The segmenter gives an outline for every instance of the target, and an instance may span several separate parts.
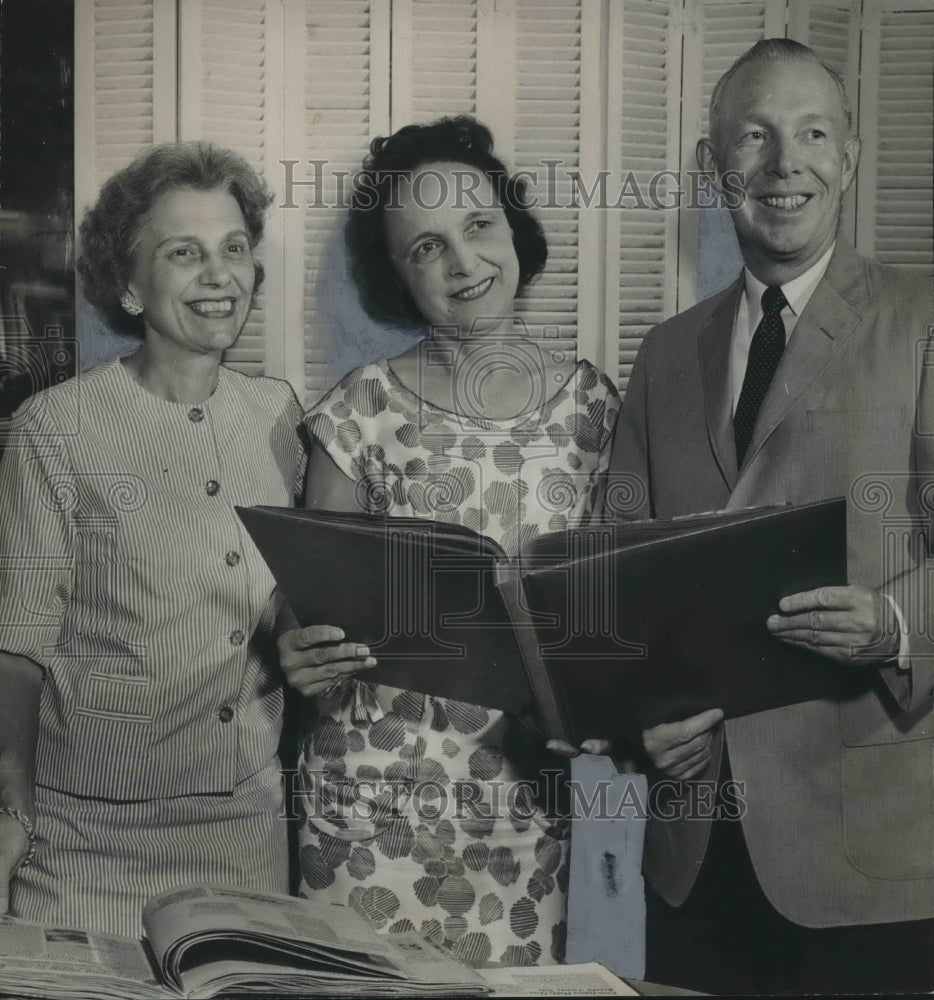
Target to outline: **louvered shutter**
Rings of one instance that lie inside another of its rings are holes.
[[[281,60],[282,32],[278,0],[181,0],[179,7],[179,90],[181,97],[179,131],[182,140],[205,139],[239,152],[275,191],[278,185],[276,164],[281,128],[281,97],[278,77],[269,78],[271,69]],[[266,280],[238,342],[225,353],[224,362],[246,373],[283,375],[281,364],[277,364],[282,337],[282,284],[281,239],[274,217],[268,222],[264,243],[256,254],[266,269]]]
[[[861,0],[809,0],[805,3],[790,0],[788,37],[810,46],[822,61],[841,76],[846,84],[852,102],[856,99],[856,72],[858,57],[858,37]]]
[[[824,63],[840,75],[844,83],[851,106],[854,128],[858,122],[860,30],[862,0],[790,0],[787,36],[810,46]],[[851,242],[855,241],[855,204],[856,184],[844,197],[840,228],[843,236]]]
[[[710,97],[717,81],[740,55],[766,34],[766,0],[731,0],[725,3],[705,2],[694,7],[700,16],[701,72],[701,89],[700,93],[702,124],[707,125]]]
[[[84,208],[95,199],[101,182],[127,164],[140,149],[153,143],[175,139],[175,4],[158,4],[151,0],[75,0],[75,87],[76,218],[80,220]]]
[[[544,228],[549,251],[546,269],[517,301],[517,312],[528,324],[531,335],[570,342],[578,333],[578,271],[579,209],[573,206],[574,176],[581,168],[581,7],[579,2],[518,0],[515,13],[515,86],[513,163],[517,169],[528,170],[535,180],[528,185],[528,196],[538,202],[537,215]]]
[[[176,4],[145,0],[75,0],[75,143],[75,243],[80,253],[78,230],[86,209],[96,201],[101,183],[131,160],[142,149],[156,142],[174,141],[176,134]],[[83,366],[132,349],[134,340],[113,334],[87,306],[80,281],[76,280],[76,330],[82,345]]]
[[[175,139],[175,7],[148,0],[75,0],[75,136],[76,218],[79,222],[85,208],[95,200],[101,183],[129,162],[138,151],[153,143]]]
[[[305,180],[313,180],[316,186],[294,196],[300,211],[288,211],[290,224],[300,225],[297,245],[289,244],[288,254],[300,259],[302,316],[299,321],[304,330],[304,385],[306,401],[310,403],[349,369],[379,353],[388,335],[369,320],[358,305],[355,289],[347,274],[342,231],[354,173],[359,169],[372,137],[389,132],[389,72],[390,4],[365,0],[308,0],[303,4],[302,45],[302,108],[296,131],[297,146],[303,151]]]
[[[860,111],[860,131],[865,143],[858,181],[857,247],[880,261],[928,272],[934,271],[934,249],[932,148],[934,136],[934,2],[904,2],[864,5],[864,28],[860,77],[870,85],[864,88]]]
[[[617,262],[616,275],[608,275],[608,331],[613,329],[613,317],[618,315],[617,374],[621,390],[626,387],[638,349],[648,329],[676,311],[678,213],[672,209],[655,207],[649,196],[655,176],[677,164],[679,147],[680,3],[655,0],[625,0],[612,10],[609,113],[610,157],[618,157],[608,200],[621,205],[610,210],[614,243],[608,249]],[[668,204],[676,183],[656,188],[661,204]]]
[[[740,55],[761,38],[785,35],[785,4],[779,0],[735,0],[719,3],[685,0],[686,22],[684,45],[683,114],[681,148],[682,171],[696,170],[695,149],[698,138],[708,134],[709,102],[716,82]],[[680,212],[680,255],[678,289],[678,311],[683,309],[723,288],[735,278],[743,265],[728,212],[722,208],[703,208],[698,211]]]
[[[392,73],[392,131],[412,122],[427,122],[443,115],[472,114],[476,112],[477,71],[477,0],[393,0]]]
[[[582,168],[581,115],[582,4],[565,0],[444,0],[393,0],[392,75],[392,129],[412,121],[427,121],[446,114],[472,113],[492,129],[497,154],[513,169],[529,170],[528,196],[534,200],[549,243],[549,261],[545,271],[517,303],[518,314],[528,323],[531,335],[562,339],[562,346],[570,347],[579,327],[578,248],[582,236],[579,213],[573,202],[573,174]],[[599,38],[595,36],[594,58],[599,58]]]

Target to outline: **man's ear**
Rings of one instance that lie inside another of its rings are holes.
[[[698,142],[696,148],[696,158],[699,168],[708,178],[712,182],[716,184],[719,172],[717,162],[715,147],[713,140],[708,137],[703,137]]]
[[[861,152],[861,139],[857,136],[852,136],[845,140],[843,152],[842,175],[842,192],[847,192],[855,177]]]

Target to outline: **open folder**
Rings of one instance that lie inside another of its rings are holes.
[[[536,537],[513,560],[493,541],[462,526],[420,519],[266,507],[236,508],[300,623],[340,625],[348,640],[369,645],[379,665],[363,675],[367,680],[520,714],[532,712],[547,735],[571,740],[639,733],[643,728],[719,706],[729,717],[820,697],[843,697],[855,692],[855,672],[818,655],[783,644],[768,633],[765,622],[783,596],[820,586],[846,583],[846,528],[843,498],[804,505],[749,509],[663,520],[594,525]]]

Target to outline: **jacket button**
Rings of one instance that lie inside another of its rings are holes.
[[[205,485],[205,490],[208,496],[215,496],[219,491],[220,485],[216,480],[209,480]]]
[[[243,631],[239,630],[235,630],[229,634],[229,641],[231,645],[238,646],[242,645],[245,639],[245,635]]]
[[[233,567],[238,565],[241,559],[240,553],[232,550],[225,553],[225,561],[227,565]]]
[[[200,423],[204,418],[204,413],[202,409],[198,407],[193,407],[188,412],[188,419],[194,423]]]
[[[233,719],[234,711],[230,706],[223,706],[218,712],[218,719],[223,723],[228,723]]]

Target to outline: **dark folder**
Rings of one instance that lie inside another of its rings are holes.
[[[349,640],[367,643],[380,664],[365,675],[368,680],[515,713],[533,711],[547,734],[577,741],[589,737],[611,737],[720,706],[731,717],[819,697],[845,697],[856,691],[854,673],[820,656],[780,643],[764,626],[782,596],[820,586],[846,583],[845,502],[840,499],[805,505],[759,508],[665,520],[599,525],[536,537],[511,561],[496,543],[464,527],[420,519],[263,507],[237,509],[300,623],[342,626]]]

